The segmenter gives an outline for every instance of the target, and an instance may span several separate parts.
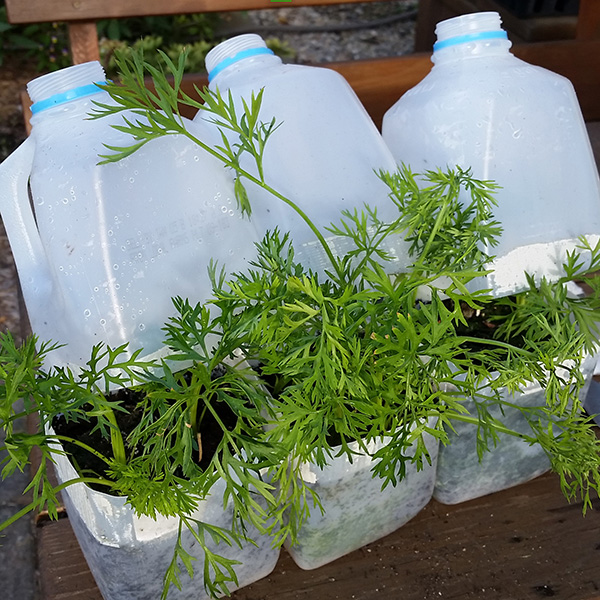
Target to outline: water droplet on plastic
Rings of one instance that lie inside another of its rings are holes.
[[[106,320],[104,319],[100,319],[100,325],[102,326],[106,325]]]
[[[114,270],[118,270],[119,269],[119,265],[115,263],[113,266],[113,268]]]
[[[138,325],[138,329],[141,331],[144,331],[146,328],[145,324],[141,323]]]
[[[84,317],[88,318],[89,317],[91,316],[91,311],[89,309],[85,309],[84,312]]]
[[[226,206],[222,206],[221,209],[222,213],[226,213],[228,209],[227,208]]]

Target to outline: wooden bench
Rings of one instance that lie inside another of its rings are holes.
[[[207,12],[221,12],[270,8],[276,10],[283,7],[346,4],[362,0],[292,0],[288,2],[268,0],[21,0],[5,0],[9,22],[15,24],[36,23],[50,21],[65,21],[68,25],[72,56],[74,64],[99,59],[96,23],[98,19]],[[514,54],[528,62],[542,66],[568,77],[575,86],[586,121],[600,120],[600,0],[582,0],[574,39],[517,44],[513,48]],[[383,114],[402,94],[415,85],[430,71],[430,49],[424,52],[398,57],[337,63],[328,65],[343,75],[354,89],[376,123],[380,125]],[[446,0],[420,0],[417,29],[431,32],[438,17],[446,17],[470,11],[474,0],[462,0],[464,10],[449,7]],[[206,75],[201,73],[187,75],[185,91],[191,92],[194,84],[202,86],[206,83]],[[478,10],[494,8],[493,0],[477,0]]]

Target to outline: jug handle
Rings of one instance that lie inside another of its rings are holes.
[[[35,148],[35,141],[30,136],[7,158],[0,165],[0,211],[17,269],[26,306],[30,309],[42,300],[49,303],[52,287],[52,276],[30,203],[28,183],[32,167]]]

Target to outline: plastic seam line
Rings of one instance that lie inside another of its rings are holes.
[[[211,80],[222,71],[236,62],[243,59],[254,56],[265,54],[275,54],[272,50],[268,48],[260,47],[262,48],[252,48],[241,51],[231,57],[226,58],[216,65],[209,74],[209,81],[213,81]]]
[[[469,42],[486,40],[487,39],[508,39],[506,31],[502,30],[500,31],[489,31],[473,33],[453,37],[445,40],[439,41],[434,44],[433,49],[435,51],[451,46]]]
[[[96,86],[101,85],[105,85],[108,81],[101,81],[91,84],[74,88],[65,92],[53,95],[43,100],[38,101],[31,106],[31,110],[33,114],[37,113],[55,106],[83,97],[103,91]]]

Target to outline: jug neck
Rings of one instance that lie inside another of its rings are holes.
[[[507,33],[501,26],[501,19],[498,12],[482,12],[463,15],[437,23],[436,32],[437,39],[433,49],[432,61],[437,64],[470,58],[499,55],[508,55],[512,44],[508,39]]]
[[[98,61],[93,61],[69,67],[38,77],[28,83],[27,90],[33,104],[31,108],[33,115],[32,124],[43,115],[56,115],[57,111],[52,109],[65,110],[70,113],[74,112],[75,104],[84,99],[87,106],[90,96],[105,93],[96,84],[106,83],[104,70]]]
[[[237,69],[242,66],[246,67],[255,64],[281,64],[281,59],[274,55],[273,51],[268,48],[262,37],[256,34],[246,34],[234,37],[219,44],[208,53],[205,61],[209,79],[211,83],[223,73],[231,72],[234,65]]]

